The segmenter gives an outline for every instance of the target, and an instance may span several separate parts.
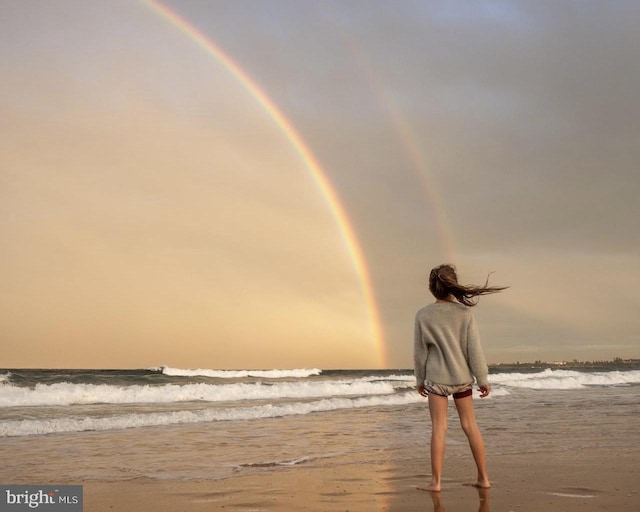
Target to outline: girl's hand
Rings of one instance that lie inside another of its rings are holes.
[[[416,386],[416,388],[419,394],[424,397],[428,397],[428,393],[424,387],[422,386]]]
[[[491,387],[488,383],[487,385],[478,387],[480,392],[481,392],[480,397],[480,398],[484,398],[488,396],[489,395],[491,390]]]

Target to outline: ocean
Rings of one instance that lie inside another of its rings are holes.
[[[430,424],[425,400],[415,392],[412,370],[324,370],[316,369],[237,371],[161,367],[139,370],[0,370],[0,483],[61,483],[142,479],[165,480],[222,479],[301,467],[355,464],[403,463],[420,458],[427,464]],[[640,411],[640,368],[529,368],[520,366],[491,368],[492,395],[483,400],[474,395],[477,419],[485,438],[488,455],[581,450],[593,443],[596,430],[598,446],[622,451],[630,439],[638,439]],[[467,443],[458,425],[454,407],[450,407],[447,458],[469,458]]]

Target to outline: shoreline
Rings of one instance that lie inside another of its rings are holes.
[[[640,359],[621,359],[612,361],[579,361],[575,360],[569,361],[545,362],[541,361],[529,362],[493,363],[488,364],[489,368],[506,370],[529,369],[565,369],[569,370],[592,369],[621,370],[629,370],[640,369]]]

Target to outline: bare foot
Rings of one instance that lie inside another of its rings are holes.
[[[433,483],[429,485],[424,487],[417,487],[418,490],[426,491],[431,492],[441,492],[441,486],[438,484],[433,484]]]
[[[485,481],[480,481],[472,483],[467,483],[462,485],[464,485],[469,486],[481,489],[487,489],[491,488],[491,483],[487,480]]]

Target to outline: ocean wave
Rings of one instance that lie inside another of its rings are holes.
[[[250,377],[274,379],[289,378],[302,378],[319,375],[323,372],[319,369],[302,369],[280,370],[276,369],[270,370],[224,370],[202,369],[182,369],[163,366],[163,367],[151,369],[151,370],[158,371],[168,376],[178,376],[191,377],[198,376],[220,378],[243,378]]]
[[[260,400],[298,399],[358,395],[376,395],[393,394],[396,388],[393,383],[380,381],[376,382],[357,380],[355,381],[278,382],[273,384],[253,383],[241,383],[217,385],[203,383],[179,385],[171,384],[150,386],[143,385],[118,386],[102,384],[75,384],[66,382],[53,384],[38,384],[32,388],[9,385],[3,385],[0,394],[0,407],[85,405],[92,404],[135,404],[168,403],[200,401],[214,402]]]
[[[407,375],[383,375],[385,376],[375,375],[361,377],[360,380],[369,381],[398,381],[415,383],[415,378],[412,373]]]
[[[5,374],[0,374],[0,385],[10,383],[11,373],[9,372]]]
[[[106,417],[86,417],[78,418],[70,417],[42,420],[13,420],[0,423],[0,437],[24,436],[71,432],[117,430],[122,429],[208,422],[250,420],[281,417],[323,412],[379,406],[393,406],[410,404],[424,400],[416,393],[410,392],[401,394],[352,398],[332,398],[309,402],[300,402],[281,404],[268,404],[256,406],[228,408],[213,408],[195,411],[182,411],[141,414],[137,413]]]
[[[546,369],[540,372],[532,373],[497,373],[490,376],[491,384],[497,384],[501,386],[532,389],[545,389],[564,390],[579,389],[591,386],[620,386],[636,384],[640,384],[640,370],[624,371],[589,372],[555,369]]]

